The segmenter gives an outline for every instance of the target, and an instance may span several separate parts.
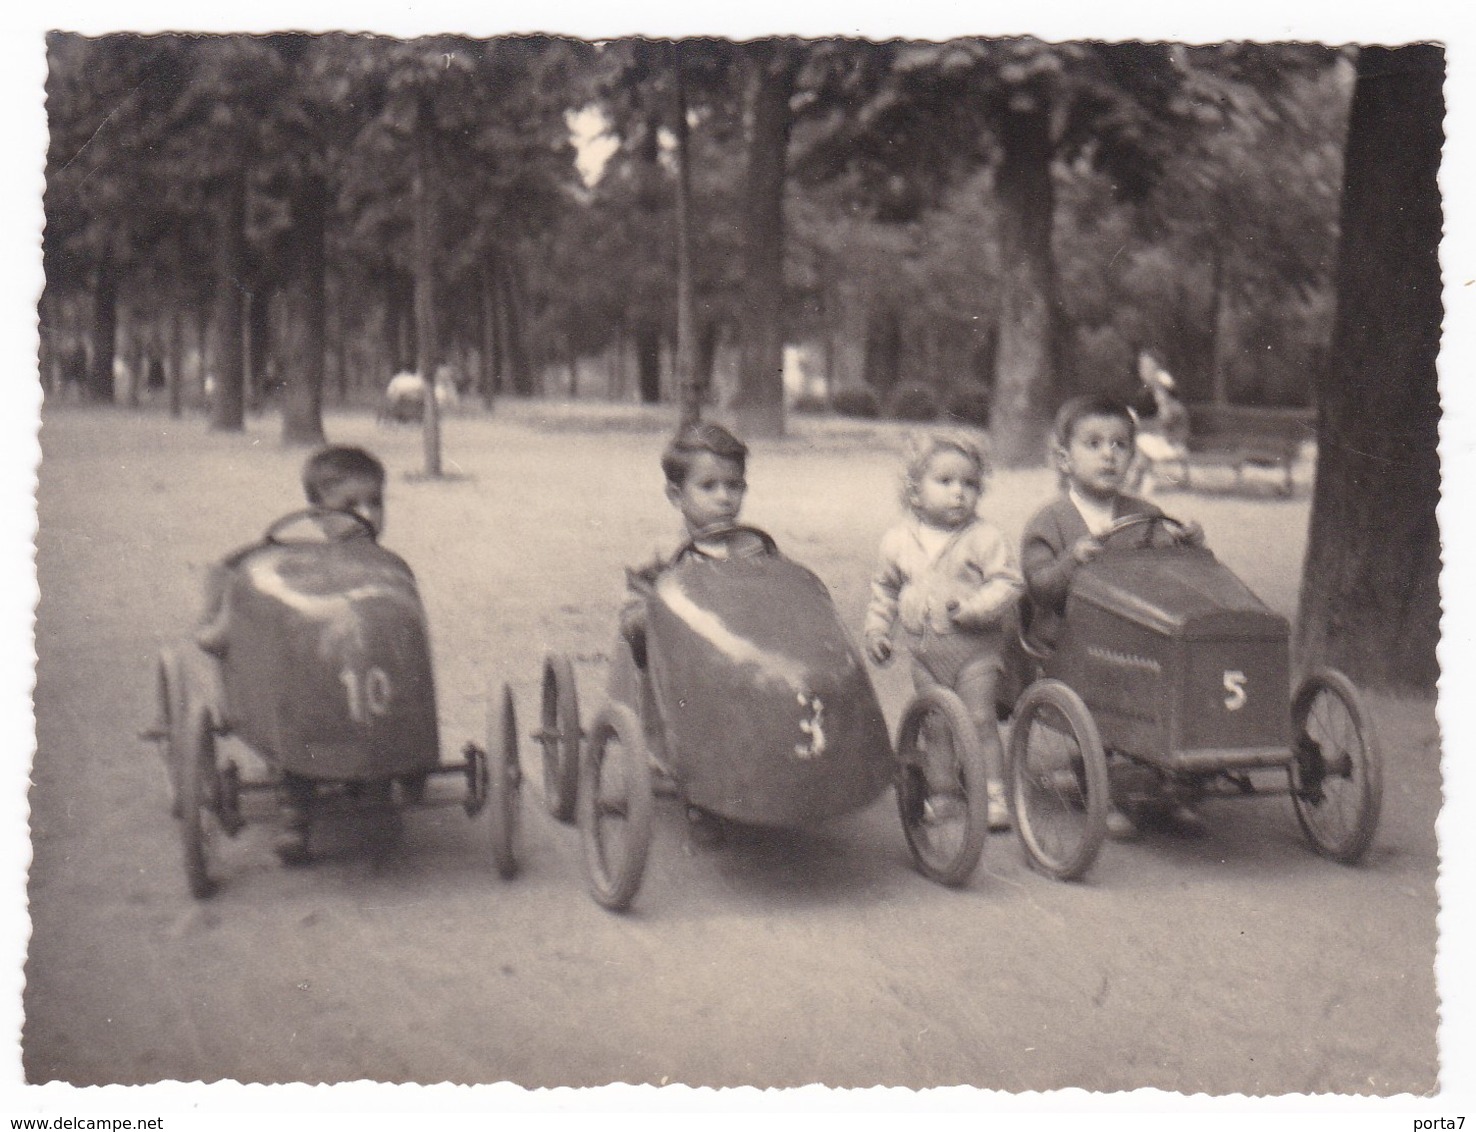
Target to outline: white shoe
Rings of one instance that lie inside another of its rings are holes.
[[[994,782],[987,786],[987,813],[988,829],[992,832],[1006,831],[1012,828],[1012,821],[1007,797],[1002,783]]]

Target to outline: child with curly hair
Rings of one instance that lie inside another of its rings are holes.
[[[1003,785],[1003,753],[996,711],[996,694],[1004,668],[1009,617],[1025,586],[1010,543],[999,529],[976,514],[989,468],[982,446],[967,432],[948,430],[915,437],[908,445],[901,498],[910,515],[883,536],[864,629],[868,656],[877,664],[886,664],[892,655],[892,629],[898,621],[911,656],[913,682],[919,692],[936,684],[950,688],[961,697],[981,739],[988,783],[988,817],[990,830],[1009,829],[1010,821]]]

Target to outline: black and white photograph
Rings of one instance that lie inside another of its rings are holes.
[[[365,12],[38,11],[4,48],[20,125],[11,141],[5,570],[0,708],[12,741],[7,902],[15,1042],[6,1116],[132,1118],[131,1128],[208,1127],[325,1112],[456,1114],[635,1107],[762,1119],[785,1108],[961,1112],[1014,1124],[1089,1114],[1345,1119],[1432,1132],[1470,1100],[1468,843],[1464,486],[1474,436],[1461,370],[1469,360],[1467,44],[1435,10],[1176,16],[1161,5],[1118,13],[810,12],[474,12],[381,4]]]

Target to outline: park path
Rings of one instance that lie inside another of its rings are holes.
[[[912,872],[890,800],[818,830],[779,836],[745,832],[721,850],[687,845],[678,814],[661,809],[647,882],[631,915],[607,915],[583,894],[576,834],[543,815],[530,780],[521,877],[498,881],[479,826],[454,809],[407,816],[402,851],[386,860],[365,853],[352,823],[330,829],[323,861],[308,870],[281,870],[259,825],[225,847],[223,892],[205,904],[188,897],[153,750],[134,737],[150,713],[150,665],[157,648],[188,630],[205,566],[293,503],[300,453],[280,449],[274,421],[253,421],[244,436],[211,436],[200,421],[72,409],[47,414],[39,491],[37,673],[23,1063],[29,1082],[148,1083],[162,1080],[512,1082],[528,1087],[636,1082],[769,1086],[968,1085],[1005,1090],[1154,1088],[1205,1093],[1426,1093],[1436,1086],[1436,818],[1441,804],[1437,734],[1430,704],[1374,700],[1387,757],[1385,819],[1365,867],[1344,869],[1307,851],[1285,798],[1212,805],[1209,837],[1109,844],[1086,884],[1056,884],[1026,869],[1013,838],[995,835],[969,888],[945,891]],[[673,524],[659,488],[658,432],[542,426],[527,412],[518,419],[455,417],[446,424],[447,482],[417,481],[418,435],[347,414],[328,421],[333,439],[372,445],[391,466],[387,543],[416,565],[432,629],[446,755],[482,731],[487,687],[510,681],[525,721],[532,719],[538,660],[548,647],[574,654],[587,712],[597,706],[624,564]],[[747,516],[826,579],[848,624],[858,627],[876,538],[895,515],[893,435],[832,430],[755,448]],[[1275,607],[1292,610],[1306,516],[1306,495],[1292,502],[1214,495],[1164,496],[1168,509],[1203,521],[1214,549]],[[1013,535],[1052,486],[1045,472],[1000,474],[984,506]],[[878,680],[891,719],[901,705],[905,675],[897,665]]]

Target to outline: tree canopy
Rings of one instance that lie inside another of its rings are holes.
[[[676,399],[683,383],[756,434],[781,431],[790,401],[865,386],[886,406],[905,387],[990,389],[996,443],[1006,460],[1038,460],[1042,426],[1061,398],[1086,387],[1132,392],[1136,352],[1152,349],[1196,398],[1306,404],[1330,334],[1341,151],[1352,69],[1327,50],[1291,45],[1046,44],[1025,38],[924,43],[794,39],[582,42],[544,37],[391,39],[356,35],[85,37],[58,33],[49,38],[45,352],[57,374],[63,356],[85,350],[90,394],[111,397],[113,374],[158,358],[199,397],[209,376],[216,427],[239,428],[246,408],[281,389],[287,439],[316,439],[323,395],[364,396],[400,367],[447,369],[466,392]],[[784,387],[787,349],[808,350],[810,385]],[[612,153],[597,175],[580,168],[598,122]],[[677,333],[684,286],[688,328]]]

